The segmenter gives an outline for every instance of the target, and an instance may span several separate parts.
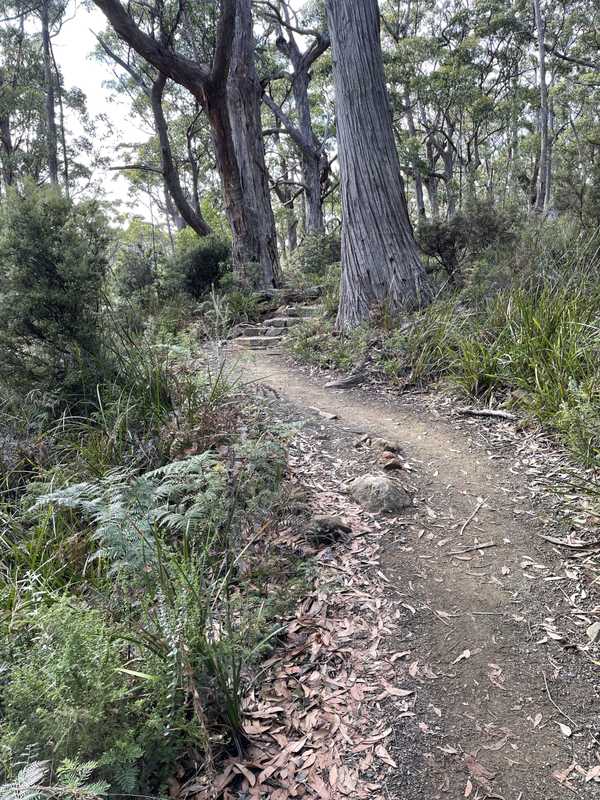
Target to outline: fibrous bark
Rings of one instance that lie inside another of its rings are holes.
[[[337,327],[341,329],[351,328],[366,320],[375,306],[386,306],[390,312],[416,309],[430,300],[430,290],[418,254],[409,218],[398,156],[395,145],[391,113],[386,92],[379,32],[379,12],[377,0],[365,0],[357,5],[343,0],[327,0],[326,6],[333,51],[333,62],[336,99],[338,143],[342,189],[342,275]]]
[[[237,0],[237,9],[235,33],[227,83],[227,108],[231,122],[231,132],[235,159],[243,193],[243,203],[245,232],[243,246],[239,258],[245,266],[253,262],[261,269],[258,278],[260,287],[276,285],[279,281],[277,243],[274,217],[271,204],[260,111],[261,107],[262,87],[258,78],[254,57],[255,46],[252,27],[251,0]],[[256,277],[247,274],[247,279]]]

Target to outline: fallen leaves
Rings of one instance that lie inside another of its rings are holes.
[[[316,513],[341,513],[356,535],[336,549],[334,560],[330,548],[311,553],[319,573],[315,589],[301,602],[292,618],[287,620],[277,656],[266,663],[260,683],[246,697],[243,710],[243,728],[248,742],[243,756],[227,760],[213,784],[195,793],[195,800],[227,799],[234,788],[249,800],[280,800],[302,797],[306,800],[370,800],[379,794],[380,786],[372,777],[398,767],[389,745],[392,729],[379,721],[375,705],[384,700],[393,709],[396,719],[414,716],[415,692],[403,661],[411,651],[388,652],[390,638],[402,624],[397,605],[388,602],[385,585],[390,579],[379,570],[379,545],[383,532],[378,523],[342,495],[322,484],[324,477],[320,474]],[[305,539],[286,531],[287,546],[308,547]],[[299,466],[312,470],[314,461],[305,458]],[[436,676],[426,666],[422,675]]]

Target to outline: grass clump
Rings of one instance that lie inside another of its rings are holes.
[[[531,225],[519,233],[519,244],[504,252],[496,246],[463,268],[464,289],[446,288],[429,307],[408,319],[394,320],[375,314],[370,324],[348,334],[336,334],[332,321],[315,320],[295,328],[289,339],[289,350],[300,360],[322,367],[350,371],[362,358],[368,343],[375,343],[371,350],[375,366],[399,387],[422,386],[442,381],[464,396],[488,405],[515,409],[555,431],[582,462],[596,466],[600,457],[600,275],[600,243],[596,234],[592,236],[561,222]]]

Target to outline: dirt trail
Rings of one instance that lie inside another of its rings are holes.
[[[236,354],[245,379],[262,382],[291,404],[299,420],[317,420],[321,430],[334,433],[336,457],[352,459],[359,431],[399,440],[414,471],[407,476],[417,488],[414,514],[384,535],[380,561],[390,598],[402,611],[400,630],[391,644],[397,651],[410,650],[410,661],[401,667],[418,689],[414,717],[394,718],[393,708],[383,710],[393,728],[391,753],[398,766],[387,774],[386,796],[397,800],[472,797],[511,800],[557,800],[564,797],[597,797],[599,786],[593,768],[600,763],[598,666],[572,643],[586,645],[585,622],[573,625],[579,587],[575,574],[565,569],[564,554],[537,535],[553,533],[551,515],[533,503],[527,476],[513,473],[510,458],[499,461],[451,421],[381,396],[371,389],[325,390],[322,379],[310,377],[278,355],[267,352]],[[314,409],[338,416],[333,421]]]

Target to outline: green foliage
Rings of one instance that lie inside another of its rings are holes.
[[[230,246],[226,240],[214,235],[197,239],[193,243],[186,241],[178,247],[175,254],[168,262],[165,269],[165,283],[167,290],[173,293],[181,292],[197,300],[204,296],[219,281],[229,268],[230,262]]]
[[[59,391],[63,397],[84,397],[89,395],[101,374],[108,369],[100,343],[99,328],[102,284],[107,265],[106,252],[108,240],[107,225],[96,204],[90,202],[75,204],[53,188],[38,188],[28,182],[23,193],[11,192],[9,201],[3,205],[0,227],[0,264],[4,275],[0,295],[0,361],[4,375],[11,374],[11,384],[24,392],[33,388],[51,393]]]
[[[329,265],[322,279],[323,291],[322,300],[324,311],[326,316],[331,318],[336,316],[339,304],[341,275],[342,269],[341,263],[337,262]]]
[[[144,306],[148,305],[152,298],[152,289],[158,281],[161,270],[166,260],[166,235],[154,226],[135,218],[119,238],[119,249],[115,258],[114,275],[115,288],[118,296],[131,303],[137,300]]]
[[[89,800],[99,800],[109,792],[109,784],[105,781],[93,779],[93,773],[98,769],[98,763],[91,761],[82,763],[75,759],[66,759],[56,768],[56,782],[53,783],[48,762],[40,761],[32,761],[21,768],[13,780],[0,786],[0,800],[42,800],[49,797],[60,797],[66,800],[79,800],[85,798]]]
[[[435,259],[445,270],[451,282],[456,282],[462,266],[467,258],[474,259],[492,248],[506,248],[515,238],[513,229],[514,222],[509,214],[487,202],[481,201],[472,201],[466,208],[447,221],[441,220],[421,220],[417,232],[417,241],[423,253]]]
[[[313,277],[321,277],[325,275],[329,266],[341,260],[341,247],[339,231],[331,233],[322,233],[306,234],[298,247],[293,251],[288,260],[288,265],[291,270]]]
[[[357,328],[348,333],[336,333],[333,328],[333,321],[316,319],[294,326],[286,338],[286,347],[299,361],[316,365],[326,369],[333,368],[343,370],[351,370],[363,356],[366,348],[369,330],[366,326]]]
[[[0,725],[0,751],[5,764],[36,744],[39,757],[55,770],[62,761],[62,776],[70,758],[81,756],[97,762],[100,780],[106,779],[114,788],[131,792],[137,784],[137,763],[142,753],[151,746],[164,747],[159,738],[159,732],[140,723],[153,711],[120,667],[127,647],[116,639],[100,612],[88,608],[75,600],[64,597],[51,604],[42,604],[29,613],[26,626],[14,637],[8,653],[5,648],[3,654],[5,679],[2,686],[3,721]]]

